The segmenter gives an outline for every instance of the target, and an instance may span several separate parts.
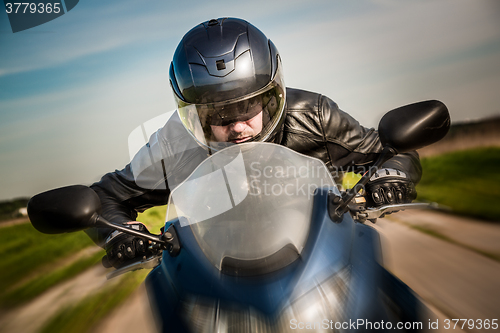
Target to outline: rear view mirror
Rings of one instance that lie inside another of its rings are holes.
[[[381,120],[378,127],[379,135],[382,145],[391,147],[398,153],[403,153],[409,151],[418,149],[436,142],[443,138],[449,130],[450,124],[450,116],[447,108],[442,102],[435,100],[430,100],[403,106],[388,112],[384,116]]]
[[[101,209],[100,199],[94,191],[88,187],[80,185],[74,185],[60,188],[41,193],[31,198],[27,207],[29,217],[32,224],[38,231],[49,234],[53,234],[78,231],[86,229],[95,225],[99,213]]]
[[[447,108],[442,102],[435,100],[431,100],[404,106],[393,110],[386,113],[380,121],[378,129],[380,139],[383,149],[377,160],[356,184],[353,188],[345,192],[341,198],[335,197],[329,207],[330,218],[335,221],[340,221],[343,215],[347,210],[348,205],[355,196],[359,189],[365,186],[369,181],[372,174],[372,170],[377,170],[388,160],[397,154],[415,150],[431,144],[440,140],[446,135],[450,127],[450,116]]]

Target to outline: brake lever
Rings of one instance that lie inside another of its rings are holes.
[[[354,210],[350,211],[355,215],[355,219],[361,222],[365,222],[367,220],[375,220],[385,214],[410,209],[436,209],[447,210],[447,207],[440,205],[436,203],[404,203],[406,204],[401,204],[387,205],[375,208],[369,208]]]
[[[151,269],[157,266],[161,263],[162,256],[160,255],[155,255],[137,262],[132,263],[128,265],[115,270],[107,274],[106,277],[108,280],[128,272],[137,270],[142,269]]]

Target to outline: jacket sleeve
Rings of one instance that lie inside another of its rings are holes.
[[[372,128],[366,128],[362,126],[352,117],[338,108],[337,104],[327,97],[321,96],[319,105],[323,131],[330,159],[342,170],[347,170],[359,173],[364,173],[376,160],[383,149],[377,131]],[[420,181],[422,171],[418,154],[416,151],[406,153],[397,155],[385,163],[382,167],[398,169],[406,173],[412,181],[416,184]]]
[[[91,187],[98,195],[100,199],[102,208],[101,215],[108,221],[122,224],[127,222],[136,220],[138,213],[154,206],[166,205],[170,191],[166,185],[158,189],[149,189],[139,186],[135,180],[132,173],[130,163],[123,170],[117,171],[104,175],[99,182],[93,184]],[[110,233],[112,229],[104,228],[95,228],[85,231],[98,246],[103,246],[106,238]]]
[[[207,151],[200,146],[185,129],[176,111],[164,125],[150,136],[149,140],[135,155],[129,164],[122,170],[109,173],[103,176],[101,180],[90,187],[98,194],[101,201],[102,211],[102,216],[109,221],[117,223],[123,223],[136,220],[138,213],[152,207],[167,204],[171,189],[173,189],[188,177],[191,173],[207,156]],[[110,231],[109,229],[93,229],[86,232],[97,244],[102,246]]]

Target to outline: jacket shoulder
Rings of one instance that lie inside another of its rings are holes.
[[[320,99],[321,99],[322,95],[317,93],[299,89],[291,88],[287,88],[286,93],[287,111],[312,111],[317,112]]]
[[[321,94],[304,90],[291,88],[287,88],[286,105],[287,114],[294,113],[302,113],[306,112],[310,114],[316,114],[312,117],[318,117],[317,121],[328,119],[332,117],[337,117],[343,113],[335,102],[326,96]]]
[[[288,129],[294,131],[299,132],[304,130],[316,137],[316,140],[320,139],[324,141],[336,131],[336,124],[341,123],[336,121],[343,116],[336,103],[329,98],[321,94],[299,89],[287,88],[286,118],[288,125]],[[325,124],[328,124],[328,131],[325,132]]]
[[[320,102],[322,95],[312,92],[291,88],[287,88],[285,119],[283,130],[283,137],[282,144],[296,151],[307,154],[318,150],[325,150],[321,148],[324,144],[324,134],[322,126],[322,116],[320,110]]]

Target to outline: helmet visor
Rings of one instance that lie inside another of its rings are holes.
[[[256,92],[239,98],[216,103],[198,104],[186,104],[181,101],[178,109],[180,117],[184,125],[200,143],[213,148],[220,148],[225,145],[220,143],[237,143],[255,141],[265,141],[276,127],[283,113],[285,102],[285,90],[279,67],[274,79],[268,85]]]

